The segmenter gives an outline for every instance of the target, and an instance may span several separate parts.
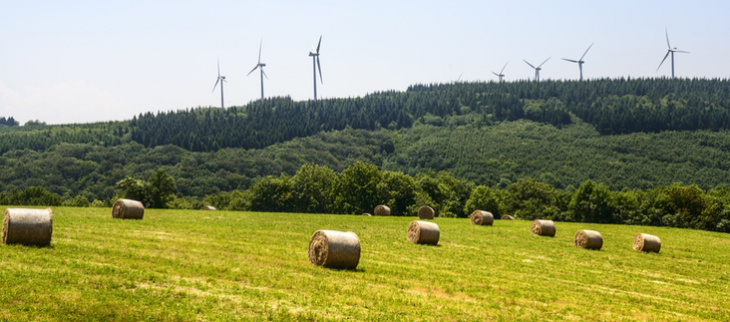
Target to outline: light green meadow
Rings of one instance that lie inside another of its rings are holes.
[[[730,234],[668,228],[570,223],[558,223],[555,238],[530,235],[530,221],[495,221],[494,226],[473,226],[468,219],[435,219],[442,233],[438,246],[423,246],[407,242],[406,229],[414,217],[383,217],[147,209],[143,221],[112,219],[111,209],[87,208],[54,208],[54,227],[52,247],[42,248],[0,244],[0,320],[125,320],[130,321],[153,320],[436,320],[728,320],[730,310]],[[360,237],[362,252],[358,270],[334,270],[310,265],[307,256],[308,240],[317,229],[352,231]],[[574,248],[573,237],[578,229],[598,230],[604,237],[603,249],[596,251]],[[635,252],[631,246],[634,234],[641,232],[657,235],[663,242],[659,254]]]

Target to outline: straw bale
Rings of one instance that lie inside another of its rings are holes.
[[[4,215],[2,231],[2,243],[7,244],[16,244],[40,246],[49,246],[51,242],[53,226],[52,213],[51,208],[41,209],[7,208]]]
[[[363,213],[362,216],[372,216],[372,214],[368,213]]]
[[[202,207],[201,210],[213,211],[217,210],[216,208],[210,205],[206,205]]]
[[[438,225],[432,222],[416,220],[411,222],[408,228],[407,239],[411,242],[419,244],[424,244],[437,245],[440,235],[440,233]]]
[[[536,235],[543,236],[548,236],[552,237],[556,234],[556,229],[553,221],[549,220],[543,220],[535,219],[531,227],[531,232]]]
[[[603,240],[602,236],[599,232],[592,230],[580,230],[575,234],[574,240],[575,246],[580,248],[600,250],[602,248]]]
[[[384,205],[378,205],[374,210],[374,215],[377,216],[390,216],[391,214],[391,210],[388,206]]]
[[[418,215],[419,219],[434,219],[435,213],[434,209],[432,207],[428,206],[421,206],[418,211]]]
[[[309,245],[308,254],[310,263],[316,265],[330,268],[351,269],[355,269],[359,263],[361,248],[359,239],[355,233],[329,230],[317,230],[311,238]]]
[[[491,226],[493,224],[494,218],[492,213],[491,212],[479,210],[475,210],[470,216],[471,220],[471,223],[475,225],[487,225]]]
[[[113,204],[112,214],[113,218],[128,219],[143,219],[144,211],[144,207],[142,203],[138,201],[127,199],[119,199]]]
[[[661,246],[661,240],[656,236],[648,234],[640,233],[634,237],[633,248],[638,251],[651,252],[659,253]]]
[[[504,215],[500,218],[503,220],[514,220],[514,217],[510,215]]]

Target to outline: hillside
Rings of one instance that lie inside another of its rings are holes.
[[[728,295],[730,235],[681,229],[616,225],[558,223],[556,238],[531,236],[528,221],[496,221],[494,226],[473,226],[465,219],[436,218],[442,234],[438,246],[423,246],[406,242],[406,228],[413,217],[377,217],[167,210],[146,209],[144,220],[112,220],[109,208],[54,208],[53,246],[46,248],[0,245],[3,256],[0,284],[4,295],[0,297],[0,320],[82,320],[91,316],[105,320],[205,320],[288,319],[423,320],[488,320],[492,319],[555,320],[724,320],[730,313]],[[326,269],[308,264],[307,248],[311,235],[318,229],[353,231],[359,236],[363,253],[356,271]],[[573,247],[573,234],[580,229],[600,230],[606,242],[599,252]],[[635,252],[631,247],[632,238],[638,231],[660,236],[663,245],[659,254]]]
[[[504,187],[522,178],[534,178],[568,191],[589,179],[605,184],[612,189],[648,189],[677,182],[709,189],[729,182],[730,84],[727,80],[609,79],[585,82],[563,81],[499,83],[463,83],[413,86],[406,91],[374,93],[364,97],[295,102],[288,98],[274,98],[226,109],[204,108],[140,115],[129,121],[49,126],[32,121],[21,127],[0,126],[0,163],[5,169],[0,175],[0,191],[8,192],[37,185],[68,199],[81,194],[90,200],[108,200],[123,191],[116,183],[127,175],[143,180],[161,167],[176,180],[178,197],[200,198],[225,191],[244,190],[264,176],[293,175],[303,163],[316,163],[340,172],[358,160],[376,164],[383,170],[401,171],[411,175],[423,172],[449,171],[460,179],[479,185]]]

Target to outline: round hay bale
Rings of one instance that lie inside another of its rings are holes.
[[[113,204],[112,214],[113,218],[128,219],[143,219],[144,211],[144,207],[142,203],[138,201],[127,199],[119,199]]]
[[[388,206],[384,205],[378,205],[374,210],[374,215],[377,216],[390,216],[391,214],[391,210]]]
[[[424,244],[437,245],[440,235],[440,233],[438,225],[432,222],[416,220],[411,222],[408,228],[407,235],[408,241],[419,244]]]
[[[576,234],[574,238],[574,242],[576,247],[587,249],[592,249],[599,250],[602,248],[603,240],[602,236],[599,232],[592,230],[579,230]]]
[[[490,212],[480,210],[476,210],[470,215],[471,221],[471,223],[475,225],[487,225],[491,226],[493,224],[494,218],[492,213]]]
[[[501,220],[515,220],[513,219],[515,218],[510,215],[503,215],[501,218]]]
[[[212,211],[218,210],[214,207],[209,205],[206,205],[202,207],[201,210]]]
[[[656,236],[648,234],[640,233],[634,237],[633,246],[634,250],[648,252],[653,252],[658,253],[661,248],[661,240]]]
[[[363,213],[362,216],[373,216],[369,213]]]
[[[555,226],[553,221],[549,220],[543,220],[535,219],[531,227],[531,232],[536,235],[541,236],[547,236],[554,237],[556,230]]]
[[[52,213],[51,208],[41,209],[6,208],[4,216],[2,231],[2,244],[16,244],[40,246],[49,246],[51,242],[53,226]]]
[[[421,206],[418,211],[418,215],[419,219],[434,219],[435,213],[434,209],[432,207],[428,206]]]
[[[359,263],[361,248],[359,239],[355,233],[327,230],[317,230],[311,238],[309,245],[308,254],[310,263],[316,265],[330,268],[351,269],[355,269]]]

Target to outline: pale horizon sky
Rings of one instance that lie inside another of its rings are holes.
[[[730,21],[726,17],[730,4],[723,1],[614,1],[598,2],[576,1],[371,1],[359,3],[340,1],[319,1],[308,3],[285,1],[0,1],[0,116],[12,116],[22,123],[35,119],[51,124],[123,120],[142,113],[175,110],[201,106],[220,106],[220,91],[211,92],[217,76],[216,59],[220,59],[222,75],[226,76],[225,106],[242,105],[261,97],[258,72],[245,76],[257,63],[259,42],[263,40],[262,58],[269,79],[265,81],[265,96],[290,96],[297,101],[313,98],[312,58],[307,55],[322,34],[321,59],[324,84],[318,84],[318,98],[361,96],[375,91],[404,90],[411,84],[452,82],[463,72],[462,81],[496,81],[495,73],[507,62],[505,81],[533,78],[535,72],[521,60],[525,59],[535,65],[552,56],[542,69],[541,79],[578,79],[578,66],[560,58],[578,59],[591,43],[596,43],[585,57],[584,78],[670,77],[672,64],[668,59],[657,73],[656,69],[666,53],[665,26],[669,32],[671,46],[691,53],[675,55],[677,77],[727,78],[730,72],[726,59],[730,54]]]

